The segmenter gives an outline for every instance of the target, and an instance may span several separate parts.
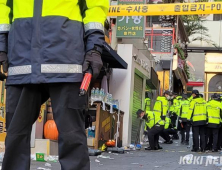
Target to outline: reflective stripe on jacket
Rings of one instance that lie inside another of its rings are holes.
[[[170,125],[171,121],[171,120],[168,116],[167,118],[166,116],[165,121],[164,129],[168,129]]]
[[[107,16],[109,4],[109,0],[0,0],[0,50],[5,51],[6,41],[4,41],[4,34],[9,32],[8,41],[8,49],[6,52],[8,53],[9,65],[7,84],[29,84],[63,82],[81,82],[83,77],[82,70],[82,66],[84,59],[85,52],[94,49],[95,46],[101,47],[104,41],[104,30],[103,26]],[[101,52],[102,48],[97,48]]]
[[[207,105],[207,113],[208,123],[208,127],[217,128],[221,127],[220,126],[221,120],[221,114],[222,106],[220,102],[215,100],[212,100],[208,102]]]
[[[162,96],[164,97],[158,96],[153,108],[153,111],[160,116],[166,116],[167,114],[167,112],[169,108],[169,104],[167,99],[165,98],[167,97]]]
[[[146,112],[150,111],[150,103],[151,105],[150,101],[151,102],[150,98],[146,98],[145,101],[145,108]]]
[[[148,111],[146,114],[147,119],[146,122],[146,126],[150,129],[155,125],[159,124],[160,125],[164,125],[164,121],[160,119],[162,118],[157,114],[157,115],[152,111]]]
[[[189,110],[187,119],[193,121],[193,125],[195,126],[196,125],[205,125],[206,123],[207,114],[206,109],[206,105],[205,101],[201,98],[195,98],[191,101]]]
[[[180,117],[183,122],[186,122],[187,120],[189,110],[190,104],[191,103],[187,100],[181,100],[180,105]]]

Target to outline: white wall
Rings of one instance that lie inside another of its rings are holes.
[[[208,28],[209,32],[208,30],[209,39],[215,43],[218,47],[222,47],[222,21],[216,21],[208,20],[204,22],[203,21],[203,25]],[[192,47],[214,47],[214,46],[203,41],[202,42],[200,41],[196,41],[189,44],[190,47],[194,46]],[[190,40],[193,40],[191,39],[197,36],[201,36],[199,35],[195,35],[190,37]],[[212,16],[214,15],[210,15],[209,17]]]
[[[130,121],[130,116],[129,114],[130,110],[129,105],[131,97],[131,86],[132,76],[131,78],[132,72],[132,53],[133,45],[129,44],[119,44],[117,48],[118,53],[121,57],[128,65],[128,70],[114,69],[112,74],[110,78],[110,93],[114,94],[113,95],[113,98],[118,99],[121,101],[120,109],[125,112],[123,122],[123,145],[127,145],[129,140],[130,142],[129,136],[131,136],[131,130],[129,130],[132,125],[132,121]]]
[[[134,62],[133,55],[136,54],[139,58],[144,60],[150,67],[150,62],[146,56],[144,55],[131,44],[119,44],[117,48],[117,52],[121,57],[128,65],[128,69],[126,70],[118,69],[114,69],[112,74],[110,78],[110,93],[112,93],[114,98],[120,100],[121,102],[120,108],[125,114],[124,113],[123,126],[123,145],[125,146],[129,144],[131,140],[132,118],[132,114],[136,113],[132,113],[133,107],[133,100],[134,76],[135,70],[142,77],[144,78],[144,89],[143,100],[145,97],[145,88],[146,80],[149,76],[150,77],[149,73],[145,70],[138,64]]]

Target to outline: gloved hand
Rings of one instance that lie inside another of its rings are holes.
[[[3,67],[4,74],[5,73],[9,72],[8,71],[8,58],[6,53],[4,52],[0,52],[0,65],[4,66]]]
[[[85,56],[85,60],[83,66],[83,73],[85,73],[88,69],[90,67],[92,68],[93,74],[93,79],[96,79],[98,76],[103,65],[103,62],[102,61],[100,52],[94,50],[90,50],[92,51],[87,52]]]
[[[3,68],[3,72],[6,73],[8,72],[8,61],[7,54],[4,52],[0,52],[0,67],[2,64]],[[5,78],[6,80],[6,75],[2,73],[1,72],[0,70],[0,81],[4,81]]]

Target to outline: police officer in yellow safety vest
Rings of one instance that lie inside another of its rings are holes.
[[[164,127],[164,122],[159,115],[154,115],[156,114],[152,111],[149,111],[145,113],[143,110],[139,109],[137,112],[137,117],[145,120],[145,123],[148,129],[148,137],[150,146],[147,148],[144,149],[149,150],[155,150],[162,149],[162,147],[160,147],[158,143],[159,139],[159,134],[163,131]]]
[[[169,104],[168,100],[170,100],[170,93],[169,91],[165,91],[163,95],[164,96],[158,96],[154,105],[153,110],[155,114],[155,115],[159,115],[163,121],[164,119],[165,121],[165,118],[167,114],[169,108]]]
[[[199,150],[201,148],[200,152],[205,152],[205,145],[206,147],[205,138],[205,129],[207,116],[206,106],[206,102],[202,99],[204,98],[200,98],[198,90],[192,90],[193,100],[191,101],[189,110],[187,120],[192,122],[193,140],[193,147],[191,151],[194,152],[198,152]],[[199,138],[200,136],[200,140]],[[198,147],[200,146],[200,148]]]
[[[218,137],[219,129],[221,125],[222,109],[222,106],[220,102],[220,96],[218,94],[214,94],[212,97],[212,100],[207,103],[207,141],[206,141],[207,143],[210,138],[212,134],[213,138],[213,143],[212,152],[218,152]],[[211,146],[207,146],[210,148],[211,148]],[[209,145],[212,145],[210,142]]]
[[[174,127],[176,127],[176,129],[178,129],[177,124],[178,124],[177,122],[178,118],[177,120],[179,114],[180,102],[180,100],[183,98],[180,96],[178,96],[178,94],[174,92],[173,95],[173,110],[170,112],[172,112],[171,115],[171,121]],[[179,137],[178,133],[177,133],[173,135],[173,139],[178,140],[179,138]]]
[[[187,121],[188,114],[189,110],[190,103],[188,99],[187,100],[187,96],[188,95],[184,94],[182,95],[182,99],[180,103],[180,107],[179,112],[180,112],[179,117],[179,124],[181,127],[181,144],[189,145],[189,141],[190,127],[190,122]],[[185,134],[186,132],[186,136]]]
[[[79,90],[85,71],[91,66],[95,80],[103,65],[101,58],[102,48],[105,41],[104,32],[104,24],[107,17],[109,5],[109,0],[0,0],[0,64],[3,65],[4,72],[8,72],[7,83],[6,129],[7,127],[6,147],[5,154],[2,166],[2,170],[30,170],[30,142],[32,125],[38,117],[41,105],[50,97],[51,99],[54,117],[59,133],[59,161],[63,170],[90,170],[90,163],[88,154],[87,141],[84,126],[84,111],[87,105],[87,96],[79,96]]]
[[[145,108],[146,112],[150,111],[151,109],[150,110],[151,101],[148,95],[148,92],[146,92],[145,95]]]

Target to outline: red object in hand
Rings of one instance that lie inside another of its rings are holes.
[[[82,96],[86,94],[88,90],[89,86],[91,82],[92,76],[92,71],[90,68],[85,74],[85,75],[80,88],[80,94],[78,95]]]

